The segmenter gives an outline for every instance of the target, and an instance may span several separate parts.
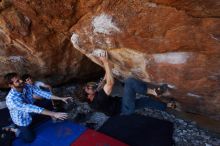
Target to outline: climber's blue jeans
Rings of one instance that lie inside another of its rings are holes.
[[[142,108],[146,107],[161,110],[165,110],[166,108],[166,104],[155,100],[151,98],[144,97],[139,99],[136,99],[136,93],[146,95],[147,91],[148,85],[147,83],[133,78],[127,78],[129,79],[125,80],[124,91],[122,101],[122,106],[121,113],[126,115],[134,113],[135,109]]]

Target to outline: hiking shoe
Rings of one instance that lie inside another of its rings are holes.
[[[172,109],[176,109],[177,106],[176,106],[175,102],[169,102],[171,103],[167,103],[167,107],[171,108]]]
[[[167,107],[173,110],[180,111],[181,111],[181,107],[179,103],[174,99],[173,98],[171,99],[170,100],[167,104]]]
[[[168,88],[168,84],[164,84],[160,85],[157,89],[156,87],[155,91],[157,94],[159,96],[166,92],[167,90],[168,92],[169,86]]]

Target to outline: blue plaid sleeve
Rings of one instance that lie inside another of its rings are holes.
[[[28,104],[24,103],[21,99],[15,98],[17,99],[11,98],[11,100],[9,100],[9,102],[12,108],[26,112],[31,113],[41,113],[44,109],[44,108],[36,106],[31,104]]]
[[[34,94],[41,97],[48,99],[51,99],[52,93],[51,92],[47,92],[40,89],[36,87],[33,87],[33,94]]]

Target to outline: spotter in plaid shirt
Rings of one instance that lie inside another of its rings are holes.
[[[33,94],[47,99],[51,99],[51,93],[40,90],[40,89],[30,85],[25,85],[25,86],[22,93],[12,88],[6,98],[6,104],[9,110],[12,120],[16,125],[21,126],[25,126],[29,125],[32,121],[31,113],[40,113],[45,109],[34,105],[33,104],[33,98],[32,100]]]

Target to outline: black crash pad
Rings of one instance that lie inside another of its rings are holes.
[[[157,119],[140,115],[134,114],[126,116],[125,115],[121,116],[116,116],[109,119],[98,131],[112,137],[117,139],[131,146],[170,146],[174,144],[172,137],[173,131],[173,125],[171,122]]]
[[[2,108],[4,109],[0,109],[0,126],[1,128],[5,126],[7,126],[11,124],[12,124],[11,118],[10,117],[9,110],[6,108]]]

